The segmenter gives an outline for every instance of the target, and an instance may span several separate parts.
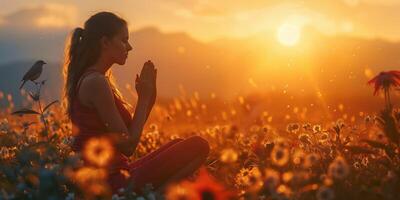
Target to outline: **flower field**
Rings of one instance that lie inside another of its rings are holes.
[[[342,113],[340,117],[330,120],[317,118],[318,115],[308,115],[307,108],[294,107],[285,113],[270,112],[268,107],[256,107],[263,99],[253,99],[249,101],[247,97],[239,96],[231,103],[223,103],[215,98],[205,101],[196,93],[158,102],[152,112],[134,156],[129,159],[133,161],[156,149],[161,145],[175,138],[199,135],[207,139],[211,147],[210,154],[204,166],[192,176],[178,183],[173,183],[167,186],[161,191],[153,189],[150,184],[139,193],[132,192],[129,187],[120,189],[118,193],[112,193],[105,180],[108,172],[103,166],[112,158],[113,148],[109,140],[100,138],[90,141],[86,146],[84,154],[96,163],[98,167],[83,167],[81,157],[70,149],[73,139],[70,121],[63,115],[61,105],[56,101],[46,106],[37,104],[41,101],[39,96],[25,91],[21,92],[37,111],[28,109],[16,111],[13,102],[12,96],[1,93],[0,99],[7,102],[8,107],[1,110],[0,135],[0,199],[218,199],[305,199],[331,200],[360,199],[400,199],[400,132],[400,111],[394,102],[386,99],[386,106],[374,113],[360,112],[354,115]],[[394,81],[386,85],[383,79],[376,88],[385,90],[385,97],[389,98],[388,86],[396,86]],[[129,172],[121,170],[126,178],[130,177]]]

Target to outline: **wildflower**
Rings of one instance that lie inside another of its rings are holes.
[[[311,144],[310,136],[307,134],[302,134],[298,136],[299,139],[302,143],[307,144]]]
[[[102,180],[106,178],[107,176],[106,171],[103,169],[94,168],[90,167],[81,167],[76,173],[75,171],[74,177],[78,183],[85,184],[89,181],[94,180]]]
[[[291,133],[295,133],[299,131],[300,127],[301,126],[297,123],[291,123],[287,125],[287,132]]]
[[[368,81],[368,84],[373,84],[374,86],[374,95],[377,95],[379,91],[383,89],[385,97],[385,101],[387,108],[391,108],[391,104],[389,92],[391,87],[399,87],[400,85],[400,71],[394,70],[392,71],[380,72],[379,74],[372,79]]]
[[[306,123],[302,125],[302,127],[304,130],[308,130],[311,129],[311,124],[310,123]]]
[[[270,127],[269,125],[263,125],[262,128],[262,132],[265,134],[267,134],[271,128]]]
[[[366,115],[364,119],[365,123],[367,123],[371,122],[372,119],[371,118],[368,114],[367,117]]]
[[[321,174],[319,177],[319,178],[323,183],[325,186],[329,186],[333,185],[333,180],[326,174]]]
[[[376,95],[381,89],[388,90],[389,88],[394,86],[395,87],[400,86],[400,71],[392,70],[394,71],[380,72],[379,74],[369,81],[368,80],[368,84],[374,84],[374,95]]]
[[[231,192],[226,190],[223,185],[220,184],[215,181],[207,172],[205,168],[201,168],[199,174],[199,175],[195,181],[196,182],[190,183],[188,182],[184,184],[193,195],[192,199],[199,200],[209,199],[218,200],[223,200],[227,199],[231,196]]]
[[[366,168],[368,165],[369,161],[368,157],[363,157],[361,162]]]
[[[0,131],[4,131],[5,132],[9,130],[10,128],[8,120],[6,118],[4,119],[0,122]]]
[[[339,128],[339,129],[343,129],[345,126],[344,120],[342,119],[338,119],[337,121],[333,123],[333,126]]]
[[[282,184],[278,186],[277,190],[276,190],[279,195],[284,199],[288,199],[291,196],[292,192],[292,190],[287,186]]]
[[[114,151],[110,141],[108,138],[104,137],[97,138],[93,137],[93,138],[89,139],[84,147],[83,155],[89,162],[94,164],[100,167],[106,166],[112,158],[113,156]]]
[[[79,187],[89,195],[99,195],[109,193],[110,191],[107,182],[106,184],[107,173],[105,169],[88,167],[81,167],[74,175],[74,179]]]
[[[68,193],[65,199],[66,200],[74,200],[75,198],[75,193],[74,193],[70,192],[72,193]]]
[[[265,176],[264,183],[264,187],[270,190],[270,191],[275,189],[280,183],[280,174],[276,170],[268,168],[268,169],[265,170]]]
[[[292,162],[296,165],[299,165],[304,163],[304,161],[305,153],[301,150],[296,150],[293,154],[292,158]]]
[[[328,140],[329,138],[329,136],[327,132],[323,132],[320,137],[320,142],[324,142]]]
[[[238,187],[243,186],[247,185],[248,179],[247,177],[250,171],[250,169],[246,168],[242,168],[236,176],[235,181],[235,182]]]
[[[357,161],[353,163],[353,167],[356,169],[360,169],[361,168],[361,164]]]
[[[248,178],[249,184],[248,190],[251,192],[255,192],[259,190],[263,185],[262,176],[261,178],[261,173],[257,167],[253,167],[249,174]]]
[[[166,200],[189,200],[194,198],[194,196],[193,192],[188,189],[184,184],[177,184],[175,185],[171,185],[167,188],[166,195]]]
[[[238,154],[237,153],[234,149],[228,148],[227,149],[223,149],[221,152],[220,160],[225,163],[231,163],[236,162],[238,158]]]
[[[9,149],[10,148],[5,147],[1,147],[0,150],[0,158],[5,159],[11,158],[12,156],[11,157],[11,153]]]
[[[314,153],[309,153],[311,154],[307,154],[305,158],[304,167],[306,168],[314,166],[318,161],[319,160],[319,156],[318,155]]]
[[[157,124],[153,123],[149,125],[149,128],[153,131],[159,130],[158,129],[158,128]]]
[[[255,133],[259,132],[261,129],[261,127],[257,125],[252,125],[250,128],[250,132]]]
[[[321,125],[314,125],[313,127],[313,131],[314,133],[318,133],[322,131]]]
[[[291,181],[292,180],[294,176],[293,172],[289,172],[291,171],[283,173],[282,178],[283,182],[287,183]]]
[[[245,168],[240,170],[239,174],[236,177],[236,185],[241,187],[245,187],[249,190],[253,192],[258,190],[262,187],[263,183],[263,182],[261,179],[261,173],[257,167],[254,167],[250,169]]]
[[[275,147],[274,148],[271,153],[271,158],[273,163],[279,166],[284,166],[289,160],[289,150],[287,148],[277,147],[279,146]]]
[[[191,111],[190,109],[186,111],[186,113],[187,117],[191,117],[193,114],[192,109]]]
[[[349,173],[349,167],[347,163],[344,159],[343,157],[339,156],[329,165],[328,172],[329,176],[335,179],[342,179],[346,177]]]
[[[333,200],[335,196],[333,190],[330,188],[325,186],[321,186],[318,190],[316,196],[317,196],[317,200]]]

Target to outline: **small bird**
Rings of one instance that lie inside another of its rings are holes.
[[[37,60],[30,69],[26,72],[21,81],[23,81],[19,89],[21,89],[26,82],[26,81],[30,80],[34,82],[35,80],[39,78],[41,74],[43,69],[43,65],[47,63],[42,60]]]

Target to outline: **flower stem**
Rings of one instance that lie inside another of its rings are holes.
[[[385,99],[386,109],[389,110],[393,109],[392,108],[392,106],[390,96],[390,88],[386,88],[384,89]]]
[[[46,120],[44,116],[44,114],[42,108],[40,99],[38,100],[39,110],[41,115],[41,119],[43,120],[44,125],[47,132],[46,136],[47,135],[49,134],[49,132]],[[40,82],[38,90],[39,95],[40,97],[41,88],[42,84]]]

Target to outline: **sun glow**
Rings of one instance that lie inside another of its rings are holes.
[[[290,23],[285,23],[280,26],[277,31],[277,38],[279,42],[283,45],[288,46],[292,46],[296,45],[299,41],[300,37],[300,28],[298,25],[288,24]]]

